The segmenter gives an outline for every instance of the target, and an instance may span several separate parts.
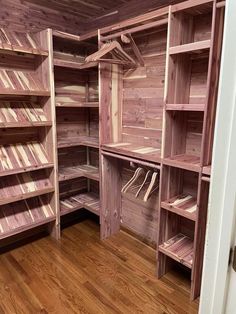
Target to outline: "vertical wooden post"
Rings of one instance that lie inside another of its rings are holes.
[[[60,215],[59,194],[58,171],[57,145],[56,123],[55,100],[54,74],[53,57],[53,51],[52,30],[48,29],[40,33],[46,38],[45,45],[47,45],[49,53],[47,63],[48,61],[48,71],[45,71],[45,83],[49,87],[50,91],[50,106],[52,125],[50,132],[47,133],[46,138],[48,149],[50,155],[50,159],[54,162],[54,166],[52,174],[52,179],[55,191],[54,190],[53,196],[51,201],[51,205],[55,213],[56,217],[56,222],[53,224],[51,224],[49,229],[50,233],[54,238],[59,239],[60,237]]]
[[[101,194],[102,198],[101,221],[101,238],[104,239],[118,232],[120,228],[120,223],[121,201],[121,177],[119,169],[119,160],[115,158],[109,157],[102,154],[101,157],[101,169],[102,173],[101,186],[102,193]]]

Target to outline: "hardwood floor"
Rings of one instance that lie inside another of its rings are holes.
[[[98,225],[93,220],[85,220],[63,230],[61,241],[57,242],[49,237],[45,237],[6,252],[0,255],[0,313],[63,313],[145,313],[149,314],[170,313],[197,313],[198,302],[189,302],[189,291],[190,285],[187,279],[180,276],[177,271],[173,271],[160,280],[155,279],[155,251],[122,231],[117,235],[105,241],[99,241]]]

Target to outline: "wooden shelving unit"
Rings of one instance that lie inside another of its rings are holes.
[[[191,300],[199,296],[201,284],[201,279],[211,166],[211,161],[221,49],[224,11],[216,7],[216,1],[195,1],[189,0],[170,6],[166,10],[153,12],[129,23],[99,30],[99,52],[90,60],[99,60],[100,94],[100,117],[102,189],[101,210],[101,236],[105,238],[119,231],[122,226],[157,248],[157,273],[159,278],[165,275],[174,264],[179,263],[186,268],[191,277]],[[135,66],[118,63],[116,54],[111,53],[111,47],[117,45],[116,40],[122,45],[122,49],[135,61]],[[103,50],[107,50],[115,60],[104,61]],[[149,187],[154,190],[153,197],[145,198]],[[116,200],[111,197],[111,193],[117,195]]]
[[[208,190],[205,184],[209,184],[207,177],[210,172],[210,158],[205,158],[207,153],[205,146],[209,147],[211,139],[206,130],[207,126],[212,133],[213,126],[212,121],[216,104],[210,95],[212,91],[212,81],[218,79],[216,75],[219,64],[214,64],[213,59],[220,53],[215,48],[214,43],[220,39],[214,37],[217,29],[218,15],[215,1],[195,4],[191,1],[186,1],[185,3],[171,6],[169,12],[166,70],[163,147],[162,156],[162,169],[160,187],[160,201],[158,235],[158,277],[163,276],[176,261],[191,269],[191,299],[195,299],[200,294],[202,264],[206,221]],[[203,32],[198,32],[198,25],[203,21],[208,28]]]
[[[99,173],[99,138],[98,134],[99,116],[98,83],[98,74],[97,64],[87,64],[85,61],[86,56],[96,50],[97,42],[82,42],[77,38],[71,38],[69,35],[53,32],[54,53],[55,103],[56,109],[57,131],[58,167],[58,178],[60,186],[60,200],[61,216],[79,209],[84,208],[98,215],[100,214],[99,197],[99,182],[100,178]],[[77,187],[71,190],[71,185]]]
[[[53,89],[51,59],[51,31],[47,30],[37,33],[24,33],[9,31],[1,28],[0,54],[1,58],[0,71],[0,152],[1,156],[0,167],[1,174],[0,201],[0,240],[42,224],[47,224],[52,235],[57,238],[59,234],[57,223],[57,186],[55,160],[55,125],[54,121],[55,111],[53,99]]]
[[[191,299],[198,297],[200,292],[203,254],[211,169],[212,152],[224,14],[223,9],[216,7],[216,0],[189,0],[160,10],[154,11],[111,28],[107,27],[98,31],[98,36],[81,41],[82,37],[57,31],[48,30],[32,34],[21,33],[0,29],[0,220],[0,240],[46,223],[50,232],[56,238],[60,237],[60,217],[84,208],[100,217],[102,239],[119,231],[121,226],[157,249],[157,277],[165,275],[174,263],[180,263],[191,275]]]

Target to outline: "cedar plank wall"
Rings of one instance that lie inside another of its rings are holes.
[[[145,61],[145,67],[139,67],[135,70],[124,71],[123,82],[122,134],[122,141],[137,143],[142,145],[143,141],[148,145],[161,148],[162,122],[165,71],[166,43],[167,31],[164,29],[158,31],[152,30],[146,31],[133,36]],[[158,197],[154,195],[148,203],[137,201],[133,196],[131,201],[130,195],[122,194],[122,218],[121,225],[152,245],[156,243],[157,235],[157,211]],[[203,59],[198,59],[193,62],[190,89],[190,103],[201,103],[206,95],[207,62]],[[202,129],[200,121],[203,119],[202,114],[198,112],[190,112],[188,115],[186,148],[188,153],[199,156],[201,144]],[[209,39],[211,26],[210,19],[206,17],[199,23],[196,18],[195,25],[196,33],[194,41]],[[122,169],[122,187],[132,176],[134,171],[127,166]]]
[[[136,143],[141,145],[150,146],[161,148],[162,124],[164,90],[165,68],[167,29],[160,30],[151,30],[140,33],[133,37],[144,59],[145,65],[134,70],[124,71],[123,82],[123,97],[122,120],[122,141]],[[129,195],[122,194],[122,218],[121,225],[133,232],[152,245],[155,244],[157,237],[157,210],[158,198],[156,194],[146,203],[140,200],[140,196],[137,200]],[[122,175],[122,187],[132,176],[134,171],[126,166],[123,170]]]
[[[30,1],[14,0],[0,0],[1,9],[0,12],[0,26],[20,31],[24,31],[26,30],[33,31],[51,28],[71,33],[76,34],[80,33],[84,31],[84,25],[79,19],[76,15],[69,14],[64,11],[58,11],[55,6],[54,10],[47,8],[37,4],[30,3]]]

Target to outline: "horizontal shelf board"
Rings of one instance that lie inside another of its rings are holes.
[[[107,151],[114,152],[123,155],[127,156],[141,159],[157,163],[161,163],[161,155],[160,157],[161,150],[157,148],[151,147],[147,147],[136,144],[120,142],[118,143],[114,143],[106,144],[102,145],[102,148]]]
[[[205,41],[201,41],[185,44],[172,47],[169,48],[169,54],[172,55],[186,53],[200,53],[206,50],[209,50],[211,45],[211,40],[203,40]]]
[[[46,90],[25,90],[7,89],[0,89],[0,95],[4,95],[11,96],[11,95],[16,96],[44,96],[49,97],[50,95],[50,91]]]
[[[56,30],[54,30],[52,31],[53,37],[63,38],[61,39],[69,40],[77,42],[80,42],[80,36],[78,35],[76,35],[60,31]]]
[[[0,122],[0,128],[14,128],[37,127],[43,127],[52,126],[52,122],[51,121],[48,121],[44,122],[11,122],[7,123],[3,122]]]
[[[96,167],[89,165],[77,165],[79,166],[64,167],[60,167],[59,165],[59,171],[58,169],[59,175],[59,180],[60,182],[76,178],[81,177],[85,177],[94,180],[99,181],[99,169]]]
[[[11,236],[21,233],[25,231],[30,230],[39,226],[44,225],[48,223],[52,222],[56,220],[56,216],[51,216],[53,217],[46,218],[42,220],[40,220],[36,222],[32,222],[32,223],[20,226],[12,230],[6,232],[0,233],[0,240],[4,239]],[[1,221],[0,223],[1,225]]]
[[[37,49],[29,47],[13,45],[11,45],[4,43],[0,43],[0,50],[2,53],[13,52],[19,54],[26,54],[42,56],[48,56],[48,51],[38,48]]]
[[[72,196],[68,197],[64,199],[60,200],[60,203],[61,215],[64,215],[72,212],[79,209],[84,208],[97,215],[101,214],[100,213],[100,203],[98,195],[92,192],[88,192],[86,193],[82,193]]]
[[[204,111],[205,109],[205,104],[166,104],[166,110],[171,111]]]
[[[75,60],[67,59],[65,56],[65,59],[54,57],[54,66],[56,67],[60,67],[74,69],[80,70],[90,68],[96,67],[98,66],[98,62],[90,62],[86,63],[84,62],[80,62],[74,59]]]
[[[191,269],[193,264],[193,260],[194,250],[193,240],[186,236],[180,233],[176,235],[159,246],[159,251],[173,259],[178,262],[186,266]]]
[[[210,182],[210,177],[208,176],[204,176],[204,174],[201,178],[201,180],[206,182]]]
[[[76,69],[80,69],[82,64],[83,63],[79,62],[67,60],[58,59],[54,57],[54,66],[59,67],[69,68]]]
[[[99,102],[95,101],[88,102],[84,102],[80,103],[75,101],[76,102],[56,102],[56,106],[59,107],[66,107],[71,108],[69,107],[78,108],[84,108],[82,107],[91,108],[98,108],[99,106]]]
[[[201,169],[200,164],[200,157],[190,155],[182,154],[181,155],[177,155],[172,157],[164,158],[163,159],[163,164],[179,168],[187,170],[196,172],[200,172]]]
[[[6,171],[1,171],[0,173],[0,177],[2,177],[10,175],[23,173],[28,172],[34,171],[42,169],[47,169],[55,167],[53,163],[48,163],[46,164],[34,166],[31,166],[22,168],[14,169]]]
[[[49,121],[46,112],[36,103],[28,101],[19,101],[15,100],[7,101],[2,100],[0,103],[0,127],[21,127],[44,126],[48,126],[52,125],[52,121]]]
[[[20,201],[16,203],[12,207],[12,204],[7,204],[0,207],[0,239],[8,237],[30,229],[40,225],[45,224],[52,221],[55,221],[56,217],[49,203],[44,201],[47,199],[42,199],[39,195],[39,197],[32,198],[27,200]]]
[[[46,187],[48,188],[43,188],[38,190],[26,193],[18,195],[15,195],[3,198],[0,198],[0,205],[2,205],[19,201],[34,197],[50,193],[54,191],[54,188],[52,187]]]
[[[204,166],[202,172],[203,174],[208,175],[210,176],[211,174],[211,165],[207,166]]]
[[[161,207],[178,215],[182,216],[191,220],[196,221],[197,206],[197,202],[196,198],[191,195],[185,195],[180,195],[173,197],[168,200],[164,201],[161,202]]]
[[[22,172],[29,171],[29,169],[35,169],[46,168],[52,165],[48,160],[47,154],[44,148],[40,143],[36,142],[27,142],[25,143],[21,143],[9,145],[0,145],[0,152],[1,156],[0,161],[0,176],[16,173]]]
[[[62,139],[58,139],[58,142],[57,146],[58,148],[62,148],[78,146],[87,146],[97,148],[99,147],[99,139],[97,138],[86,136],[78,136],[77,138],[73,139],[72,138],[64,140]]]

